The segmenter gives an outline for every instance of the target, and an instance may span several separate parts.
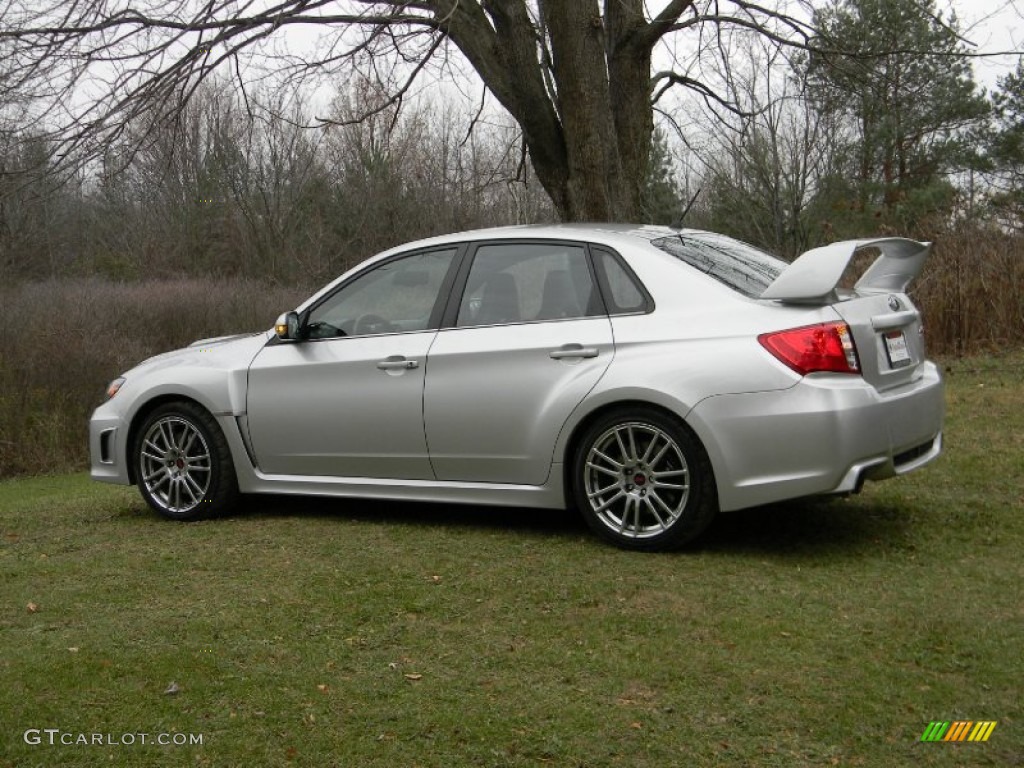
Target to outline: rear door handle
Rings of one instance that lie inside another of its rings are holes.
[[[400,355],[393,355],[377,363],[376,367],[381,370],[409,370],[417,368],[420,364],[415,360],[410,360]]]
[[[595,347],[584,347],[577,343],[569,343],[549,352],[549,357],[557,360],[571,358],[593,358],[598,356],[599,350]]]

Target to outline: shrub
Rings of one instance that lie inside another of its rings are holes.
[[[296,306],[309,292],[295,287],[272,286],[245,279],[187,279],[117,284],[96,279],[38,282],[0,289],[0,298],[8,325],[0,341],[0,476],[80,468],[87,463],[87,421],[92,409],[101,402],[105,385],[118,374],[149,356],[183,346],[199,338],[269,328],[279,313]]]

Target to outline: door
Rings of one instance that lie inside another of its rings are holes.
[[[433,479],[424,435],[422,401],[426,357],[440,319],[442,289],[450,284],[455,248],[403,256],[375,265],[352,279],[309,310],[304,325],[305,340],[267,345],[255,359],[249,370],[247,405],[250,439],[259,470],[271,474],[411,479]]]
[[[432,466],[438,479],[540,485],[549,475],[555,441],[565,421],[607,369],[613,354],[611,326],[596,289],[586,250],[582,245],[563,243],[482,244],[475,252],[452,326],[439,331],[429,354],[424,397],[424,415]]]

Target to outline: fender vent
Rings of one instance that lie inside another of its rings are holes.
[[[116,432],[116,428],[111,428],[102,431],[99,436],[99,444],[100,462],[104,464],[113,464],[113,437]]]

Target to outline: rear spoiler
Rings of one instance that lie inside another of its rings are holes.
[[[762,294],[760,298],[797,303],[816,303],[834,300],[836,288],[847,266],[856,252],[868,248],[878,249],[881,254],[863,274],[853,288],[860,293],[899,293],[904,291],[909,283],[918,276],[933,244],[901,238],[882,238],[870,240],[850,240],[835,243],[810,250],[802,254],[779,275]]]

